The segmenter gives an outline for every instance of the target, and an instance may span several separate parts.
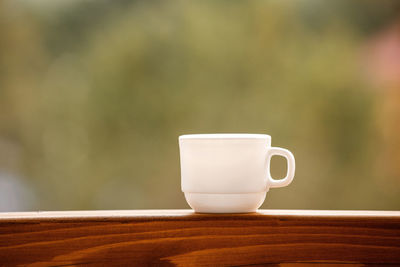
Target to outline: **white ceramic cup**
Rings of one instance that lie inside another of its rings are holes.
[[[293,179],[295,171],[295,160],[293,154],[285,149],[271,146],[271,136],[262,134],[194,134],[179,136],[181,171],[181,186],[188,204],[197,212],[206,213],[237,213],[254,212],[261,206],[264,201],[269,188],[281,187],[289,185]],[[272,178],[270,172],[270,160],[275,154],[287,158],[287,176],[278,180]]]

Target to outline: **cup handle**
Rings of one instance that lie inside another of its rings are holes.
[[[289,185],[292,181],[294,177],[295,171],[295,159],[293,155],[289,150],[277,147],[270,147],[267,152],[267,163],[268,161],[267,168],[267,172],[268,184],[270,188],[274,188],[283,187]],[[278,155],[286,158],[287,162],[287,172],[286,177],[276,180],[271,177],[270,168],[271,159],[273,155]]]

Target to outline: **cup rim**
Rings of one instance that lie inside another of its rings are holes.
[[[227,139],[266,139],[270,140],[272,136],[265,134],[260,134],[240,133],[215,133],[211,134],[189,134],[181,135],[179,136],[179,140],[183,140],[204,139],[212,139],[216,140]]]

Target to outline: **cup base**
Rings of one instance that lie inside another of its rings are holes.
[[[256,193],[229,194],[199,193],[184,193],[186,199],[189,205],[195,212],[202,213],[245,213],[254,212],[261,206],[264,201],[266,196],[266,192],[260,192]]]

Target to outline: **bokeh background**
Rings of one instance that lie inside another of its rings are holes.
[[[178,135],[193,133],[264,133],[272,135],[272,145],[290,149],[296,157],[297,168],[295,180],[289,187],[270,191],[262,208],[317,209],[372,209],[387,210],[400,208],[400,1],[316,1],[309,0],[281,1],[169,1],[1,0],[0,5],[0,211],[41,210],[187,208],[180,186]],[[275,176],[284,176],[285,160],[274,156],[272,171]]]

